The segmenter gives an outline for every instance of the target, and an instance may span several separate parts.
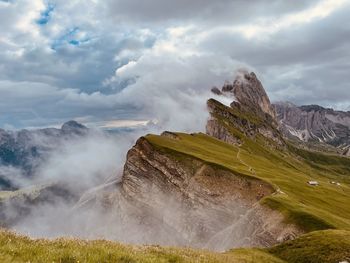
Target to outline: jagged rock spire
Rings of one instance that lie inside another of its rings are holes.
[[[222,95],[229,94],[234,96],[241,107],[247,109],[247,110],[256,112],[261,111],[270,115],[274,119],[276,118],[276,114],[274,109],[264,88],[259,80],[256,76],[254,72],[249,73],[248,71],[244,70],[239,70],[236,79],[232,83],[227,81],[225,83],[220,92],[219,88],[213,88],[212,92],[218,95]]]

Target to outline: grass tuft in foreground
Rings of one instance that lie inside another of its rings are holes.
[[[31,239],[27,237],[18,235],[8,231],[0,230],[0,262],[4,263],[41,262],[74,263],[77,262],[95,263],[100,262],[142,263],[161,262],[175,263],[186,262],[217,262],[268,263],[332,263],[350,260],[350,231],[336,230],[317,231],[302,236],[298,238],[267,249],[237,249],[223,253],[219,253],[202,250],[153,246],[138,246],[124,245],[116,242],[101,240],[88,241],[84,240],[63,238],[54,240],[38,239]]]

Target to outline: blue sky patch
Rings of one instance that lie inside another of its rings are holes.
[[[77,40],[71,40],[70,39],[69,44],[76,46],[77,46],[81,43]]]
[[[86,43],[90,41],[90,38],[88,37],[81,39],[77,38],[76,34],[80,31],[79,27],[75,27],[69,30],[64,34],[60,37],[54,40],[51,46],[52,49],[55,50],[58,48],[68,44],[74,46],[79,46],[84,43]]]
[[[54,10],[55,8],[53,4],[48,4],[46,9],[42,12],[41,11],[41,15],[39,19],[35,22],[40,25],[45,25],[49,22],[51,14]]]

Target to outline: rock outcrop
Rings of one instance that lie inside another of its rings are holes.
[[[260,113],[268,114],[275,120],[276,114],[274,109],[271,104],[268,96],[260,81],[256,76],[254,72],[248,73],[250,72],[242,70],[239,71],[235,80],[231,83],[227,81],[225,83],[221,90],[215,87],[212,90],[213,93],[217,95],[226,95],[231,96],[235,98],[239,104],[242,110],[253,113],[257,115],[264,115]]]
[[[310,142],[328,144],[332,146],[337,147],[344,152],[350,144],[350,112],[336,111],[332,109],[327,109],[317,105],[299,106],[301,107],[296,106],[291,103],[276,103],[274,106],[277,112],[277,116],[279,123],[280,129],[286,137],[304,142]]]
[[[206,163],[199,159],[176,152],[169,152],[154,145],[145,137],[141,137],[127,155],[122,180],[112,192],[102,191],[101,195],[96,195],[92,198],[87,197],[81,201],[82,207],[94,202],[102,202],[107,212],[114,211],[114,215],[109,215],[117,225],[123,225],[123,229],[109,229],[111,235],[117,236],[118,240],[135,243],[154,243],[166,245],[188,246],[213,249],[221,251],[234,247],[249,246],[265,247],[287,239],[293,238],[298,231],[294,226],[283,224],[283,218],[280,214],[260,205],[258,200],[273,193],[274,189],[265,182]],[[166,133],[165,137],[170,135],[171,140],[179,140],[171,133]],[[131,229],[126,237],[125,229]]]
[[[214,88],[212,90],[216,95],[229,96],[235,99],[229,107],[224,105],[213,99],[208,100],[207,104],[211,118],[209,120],[206,127],[207,134],[231,144],[235,144],[239,145],[241,143],[240,136],[234,130],[253,139],[260,135],[276,143],[281,146],[285,145],[283,139],[280,133],[277,129],[276,114],[264,89],[261,83],[253,72],[251,73],[244,72],[239,74],[233,83],[226,82],[221,90]]]

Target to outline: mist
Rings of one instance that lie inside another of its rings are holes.
[[[184,219],[189,212],[183,205],[180,200],[161,193],[148,193],[158,205],[144,211],[145,215],[152,213],[153,221],[146,223],[133,215],[133,207],[129,207],[119,194],[126,154],[140,136],[150,133],[159,134],[165,130],[189,132],[205,132],[205,126],[209,116],[206,103],[209,98],[213,97],[228,106],[233,98],[216,96],[210,92],[210,87],[222,85],[224,80],[231,79],[234,74],[231,66],[235,64],[231,60],[215,57],[227,66],[219,69],[216,63],[212,63],[212,57],[200,57],[192,56],[184,57],[185,63],[181,60],[174,59],[167,61],[151,53],[148,58],[142,58],[135,62],[116,72],[116,78],[110,81],[120,81],[138,76],[137,81],[118,93],[116,99],[140,109],[138,119],[150,119],[150,124],[122,133],[111,133],[91,128],[86,135],[58,141],[51,141],[45,136],[36,135],[35,141],[45,146],[56,145],[36,169],[35,177],[28,183],[26,176],[17,176],[16,183],[21,186],[25,185],[28,192],[44,193],[41,201],[33,203],[31,198],[26,197],[19,205],[18,201],[8,203],[3,211],[11,221],[10,228],[16,231],[30,236],[51,238],[69,236],[93,239],[102,238],[138,244],[189,245],[189,238],[181,236],[173,227],[164,223],[163,218],[170,218],[175,226],[184,227]],[[112,204],[113,209],[106,209],[105,195],[114,200],[120,200],[118,204]],[[153,71],[146,70],[153,67]],[[159,64],[154,68],[154,63]],[[202,214],[208,213],[202,210]]]

